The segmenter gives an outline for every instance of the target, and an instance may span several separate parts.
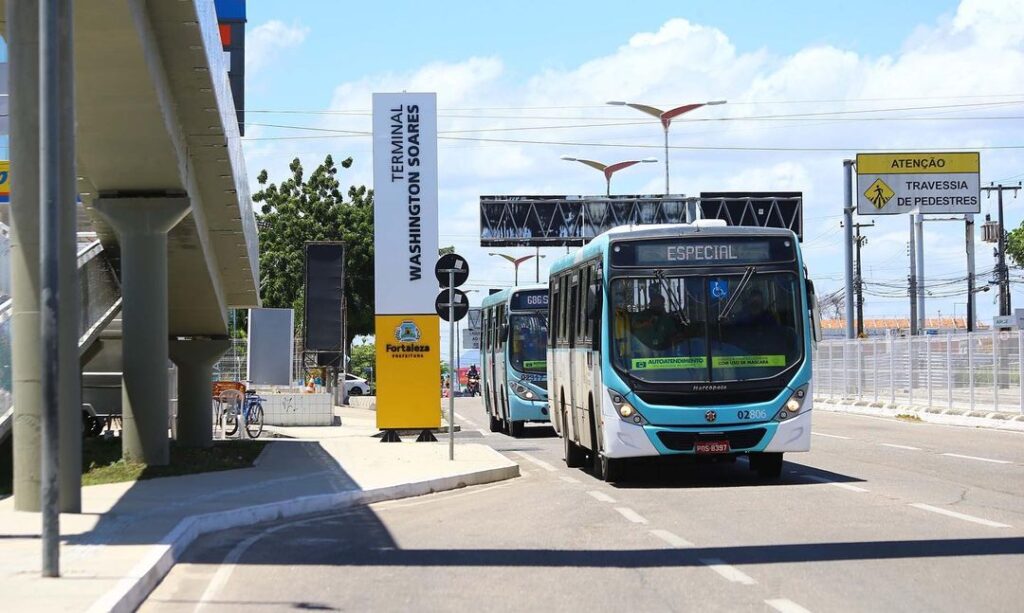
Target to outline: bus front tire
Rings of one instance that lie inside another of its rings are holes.
[[[780,478],[782,474],[783,460],[783,453],[751,453],[749,459],[750,469],[756,471],[760,479],[772,480],[776,480]]]
[[[584,466],[586,462],[586,455],[584,450],[569,438],[567,429],[563,425],[564,460],[567,468],[579,468]]]
[[[489,426],[490,432],[494,433],[498,433],[502,431],[502,424],[501,420],[496,417],[492,414],[489,414]]]
[[[596,478],[609,483],[622,480],[624,473],[624,461],[620,459],[615,459],[609,458],[598,452],[593,452],[593,473]]]
[[[514,438],[518,438],[522,436],[524,431],[525,423],[524,421],[512,421],[510,418],[507,422],[508,426],[508,435]]]

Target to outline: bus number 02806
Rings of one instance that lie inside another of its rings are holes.
[[[767,419],[767,413],[763,410],[739,410],[737,413],[737,418],[741,420],[762,420]]]

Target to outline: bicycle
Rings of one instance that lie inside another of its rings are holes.
[[[263,398],[258,396],[254,390],[247,390],[242,405],[242,412],[245,417],[245,427],[249,437],[254,439],[259,437],[262,432],[264,423],[264,414],[262,404]],[[236,433],[238,425],[237,413],[232,413],[226,414],[225,437],[233,436]]]

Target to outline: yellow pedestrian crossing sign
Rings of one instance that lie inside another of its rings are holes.
[[[896,193],[879,177],[872,183],[864,193],[864,195],[872,204],[877,209],[882,209]]]

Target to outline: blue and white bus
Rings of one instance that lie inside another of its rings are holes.
[[[481,329],[482,392],[491,432],[503,431],[513,437],[521,436],[526,422],[548,422],[548,415],[546,346],[548,335],[548,287],[541,285],[502,290],[486,297],[481,304]]]
[[[564,459],[571,468],[592,462],[594,474],[608,481],[620,479],[626,458],[672,455],[749,456],[750,467],[767,479],[781,475],[783,452],[809,451],[811,428],[811,350],[819,329],[813,285],[807,278],[796,236],[786,229],[726,227],[722,221],[710,220],[691,224],[617,228],[597,236],[583,248],[554,262],[550,272],[549,398],[553,425],[564,441]]]

